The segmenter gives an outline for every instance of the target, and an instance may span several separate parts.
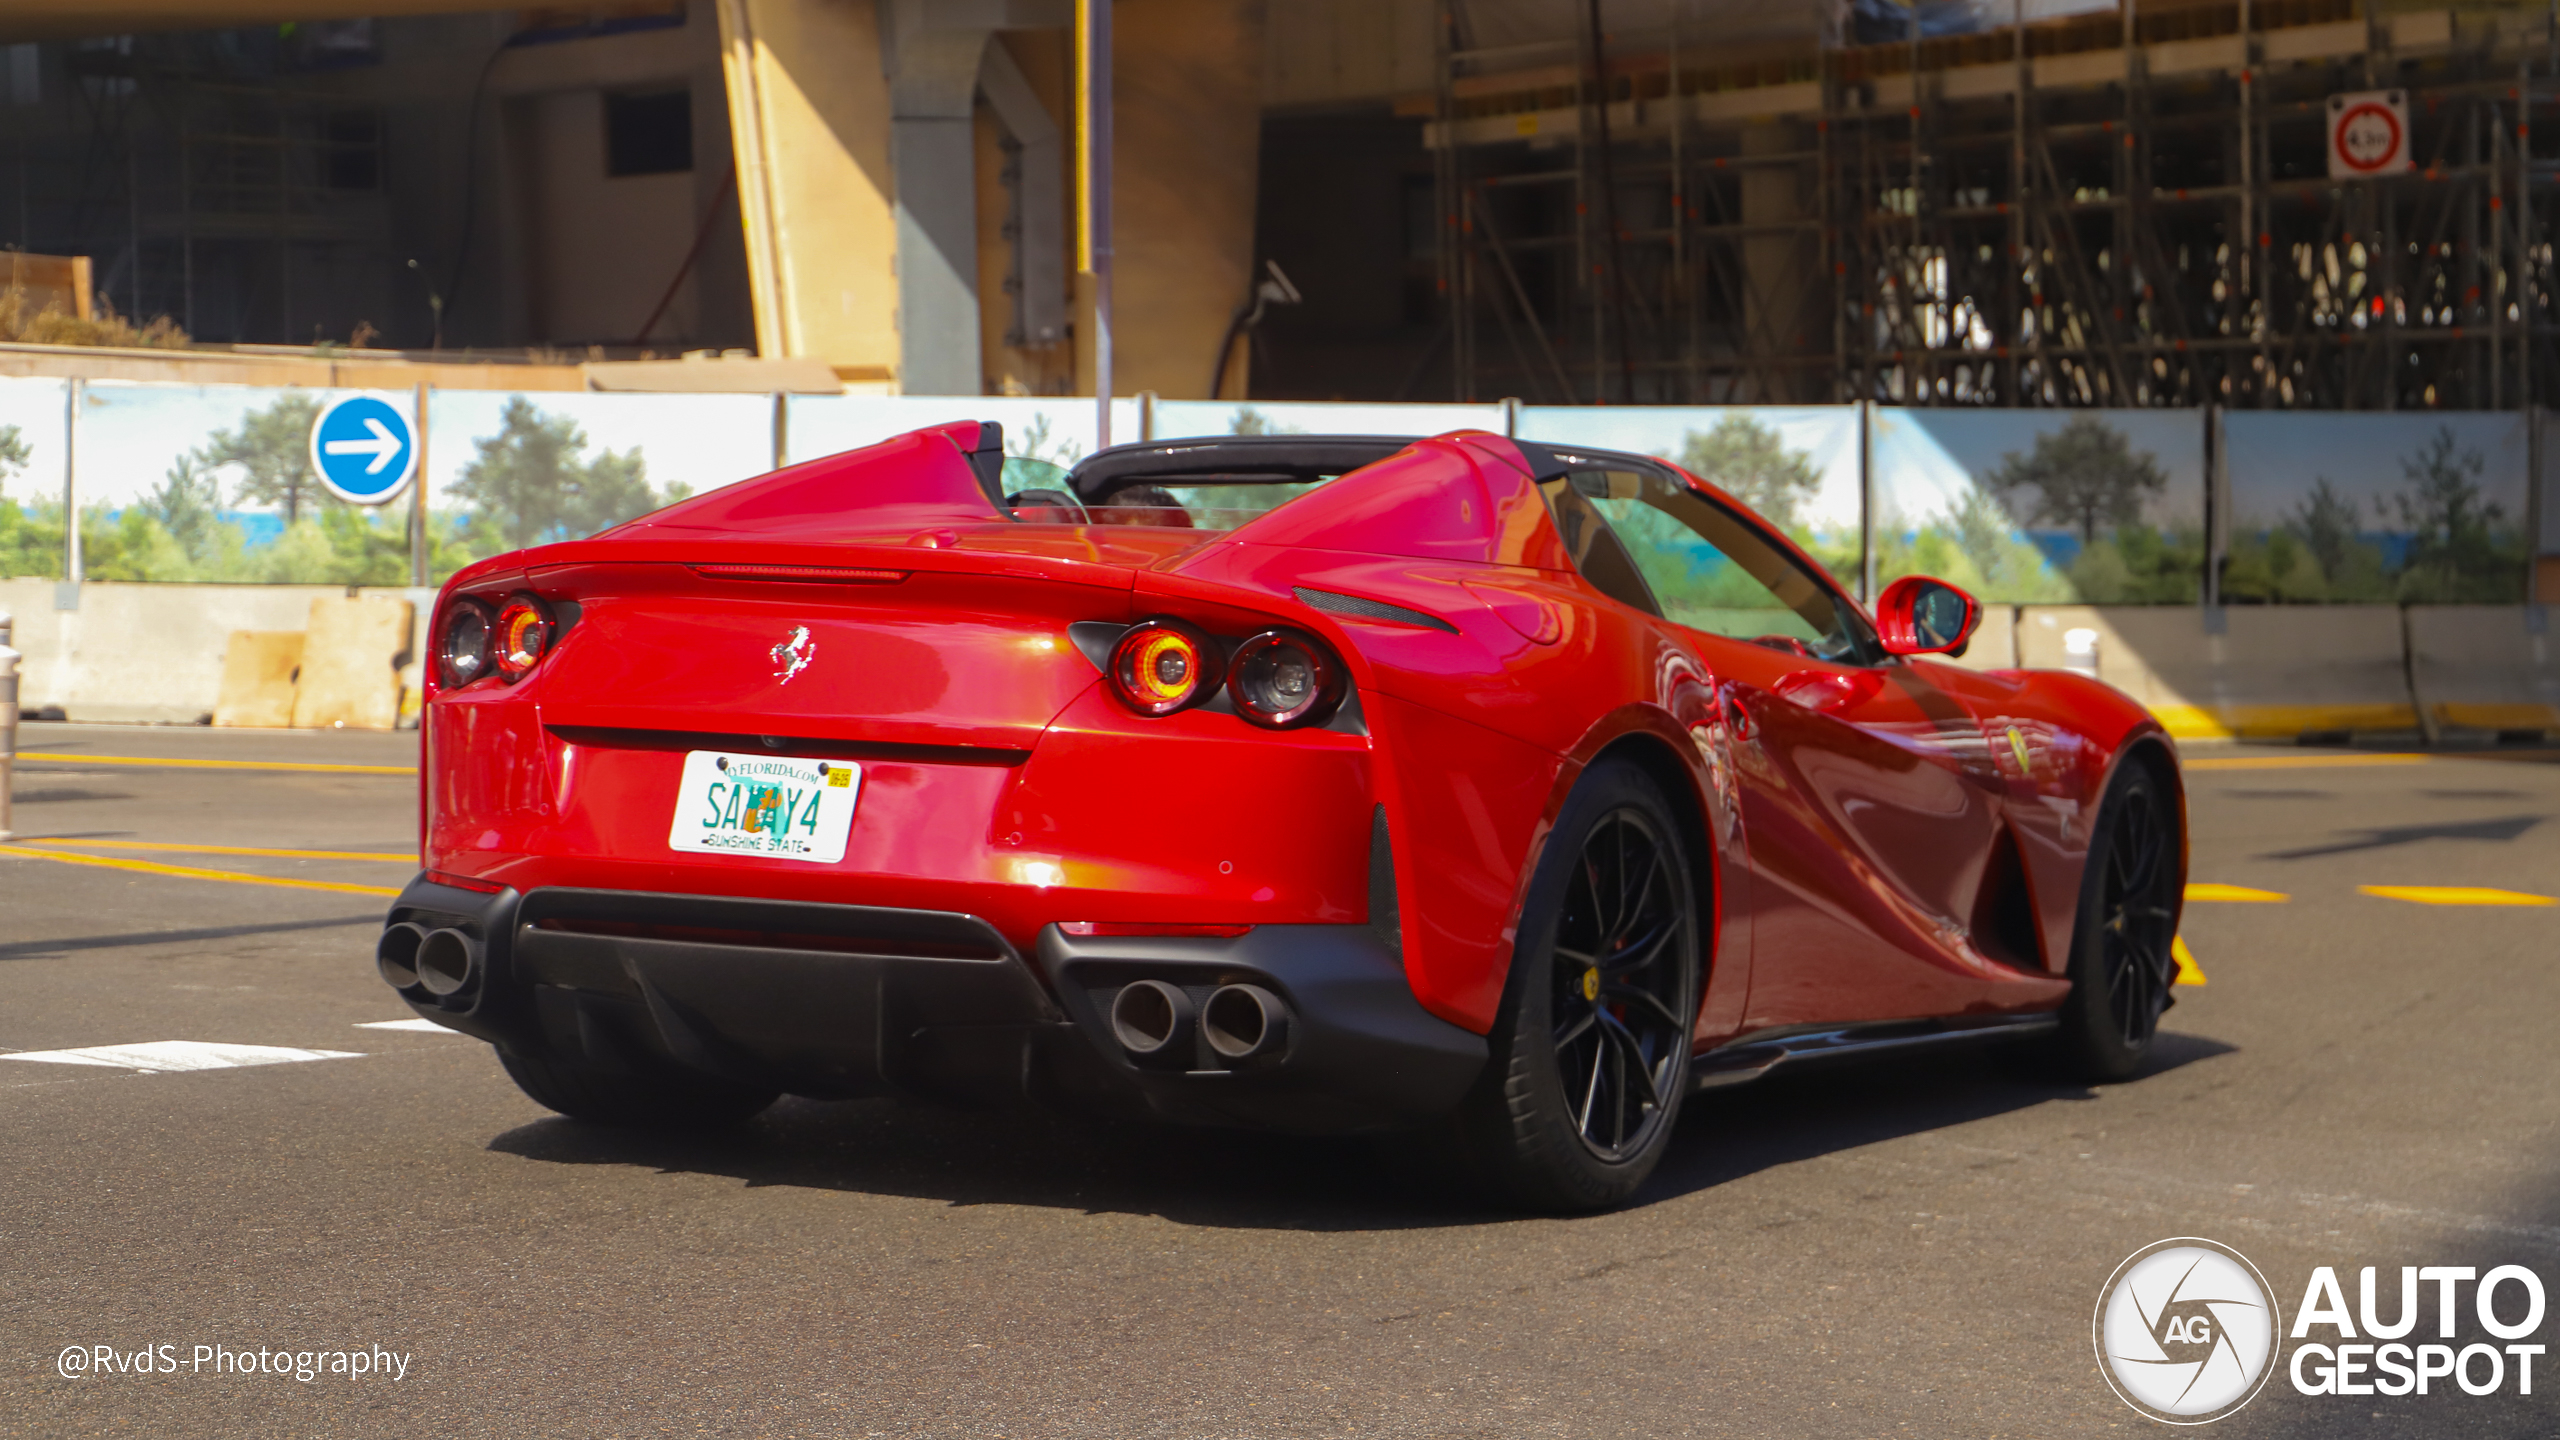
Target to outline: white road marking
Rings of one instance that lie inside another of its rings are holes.
[[[0,1059],[121,1068],[141,1072],[180,1072],[343,1058],[361,1058],[361,1053],[282,1047],[183,1041],[163,1041],[121,1045],[7,1053]]]
[[[454,1035],[459,1033],[432,1020],[422,1017],[415,1017],[407,1019],[377,1022],[360,1022],[356,1028],[366,1028],[395,1031],[409,1031],[449,1035]]]

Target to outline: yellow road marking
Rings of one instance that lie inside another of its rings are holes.
[[[2184,898],[2189,901],[2241,903],[2281,903],[2289,901],[2289,894],[2242,886],[2216,883],[2190,883],[2185,887]]]
[[[82,754],[62,755],[20,753],[15,760],[21,765],[33,763],[71,765],[101,764],[151,767],[415,775],[417,767],[256,761],[111,756]]]
[[[2202,986],[2208,984],[2207,978],[2198,966],[2192,953],[2182,937],[2175,937],[2173,941],[2172,954],[2178,968],[2172,984]]]
[[[0,855],[14,855],[74,864],[196,879],[393,897],[400,893],[397,889],[344,883],[270,877],[160,864],[112,857],[74,854],[11,844],[0,846]]]
[[[415,866],[419,863],[416,855],[381,852],[361,852],[242,847],[154,842],[46,838],[42,843],[48,846],[270,857],[384,862]]]
[[[2423,754],[2395,753],[2349,755],[2238,757],[2211,757],[2182,760],[2182,768],[2189,771],[2352,767],[2422,764],[2431,762],[2435,757]]]
[[[2360,892],[2368,895],[2422,904],[2500,906],[2560,906],[2560,898],[2486,887],[2374,886],[2358,886]]]

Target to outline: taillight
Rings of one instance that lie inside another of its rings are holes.
[[[547,652],[553,636],[553,622],[547,610],[531,596],[518,596],[511,599],[498,616],[493,645],[497,670],[511,685],[525,677]]]
[[[458,599],[450,606],[436,644],[442,683],[446,688],[460,688],[486,675],[490,669],[491,616],[486,607],[470,599]]]
[[[1286,630],[1269,630],[1254,636],[1238,647],[1229,669],[1227,686],[1238,712],[1249,721],[1266,728],[1285,729],[1321,723],[1338,707],[1346,685],[1343,669],[1316,641]]]
[[[1167,620],[1149,620],[1131,628],[1114,645],[1107,673],[1118,696],[1140,714],[1157,717],[1174,713],[1214,694],[1218,679],[1208,637],[1189,625]]]

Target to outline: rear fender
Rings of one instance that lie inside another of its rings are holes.
[[[1745,1013],[1751,970],[1747,861],[1727,742],[1710,692],[1670,696],[1676,706],[1630,703],[1601,718],[1572,749],[1539,824],[1537,841],[1515,897],[1515,915],[1525,908],[1529,884],[1559,815],[1584,770],[1608,758],[1624,759],[1639,766],[1654,780],[1682,826],[1699,917],[1702,958],[1707,968],[1693,1035],[1703,1044],[1738,1031]]]

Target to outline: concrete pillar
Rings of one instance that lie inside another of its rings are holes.
[[[1118,0],[1115,10],[1115,388],[1121,395],[1151,390],[1166,398],[1207,398],[1221,336],[1252,285],[1263,69],[1264,0]]]
[[[768,356],[820,357],[851,381],[886,381],[899,377],[897,231],[892,174],[892,104],[882,67],[881,30],[874,0],[718,0],[733,140],[759,351]]]
[[[1047,31],[1003,34],[990,43],[981,68],[977,132],[980,221],[979,282],[982,359],[991,393],[1065,394],[1078,392],[1069,277],[1074,263],[1073,206],[1067,181],[1068,131],[1073,121],[1071,32]]]
[[[900,347],[900,389],[911,394],[978,394],[982,387],[977,280],[978,224],[974,106],[979,69],[991,32],[979,12],[1004,7],[911,0],[889,0],[882,19],[891,102]]]

